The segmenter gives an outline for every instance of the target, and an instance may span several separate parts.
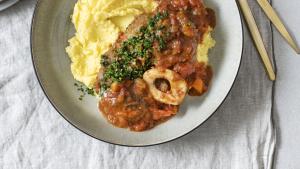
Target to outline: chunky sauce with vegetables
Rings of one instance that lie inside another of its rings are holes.
[[[212,71],[210,67],[203,63],[198,63],[195,57],[198,44],[202,42],[204,35],[211,29],[215,28],[215,17],[214,13],[211,9],[205,8],[201,0],[161,0],[158,7],[152,16],[140,15],[129,27],[126,32],[122,33],[119,38],[110,51],[103,55],[101,61],[102,67],[99,73],[96,88],[101,97],[99,104],[100,111],[105,115],[109,122],[118,127],[125,128],[129,128],[133,131],[143,131],[149,129],[173,116],[178,112],[180,103],[182,102],[186,94],[193,96],[199,96],[207,91],[212,75]]]

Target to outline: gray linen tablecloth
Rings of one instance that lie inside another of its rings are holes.
[[[30,51],[30,26],[35,0],[23,0],[11,8],[0,13],[0,169],[93,169],[97,168],[106,169],[194,169],[198,168],[205,169],[271,169],[275,143],[275,133],[272,123],[272,93],[273,83],[268,80],[261,62],[249,36],[247,29],[244,30],[245,38],[245,45],[241,68],[234,87],[223,105],[206,123],[190,134],[178,140],[162,145],[143,148],[131,148],[112,145],[93,139],[74,128],[63,119],[51,106],[39,86],[32,67]],[[250,3],[270,54],[272,53],[272,37],[270,24],[265,18],[255,2],[251,0]]]

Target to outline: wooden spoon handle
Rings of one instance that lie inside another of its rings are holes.
[[[269,57],[266,50],[265,46],[264,46],[262,38],[257,26],[255,20],[251,11],[248,3],[247,0],[238,0],[238,2],[239,2],[244,15],[250,31],[256,46],[258,51],[259,51],[261,58],[264,64],[266,70],[269,76],[270,80],[274,81],[276,78],[275,72],[274,71]]]

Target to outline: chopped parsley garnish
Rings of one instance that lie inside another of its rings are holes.
[[[152,56],[153,50],[153,44],[156,40],[158,42],[160,51],[165,49],[167,44],[164,36],[158,34],[167,28],[158,25],[159,22],[169,16],[167,12],[161,12],[149,19],[146,26],[142,26],[136,36],[131,37],[123,42],[120,47],[114,51],[116,56],[112,62],[111,60],[109,64],[108,57],[104,54],[101,59],[101,64],[105,69],[104,75],[101,84],[101,93],[109,88],[110,84],[113,82],[121,82],[125,80],[132,80],[143,76],[144,72],[150,69],[153,65],[153,60]]]
[[[105,67],[109,65],[110,63],[109,64],[109,60],[108,56],[104,55],[102,55],[101,58],[101,65],[105,66]]]
[[[84,96],[88,95],[86,94],[90,95],[95,96],[95,92],[94,89],[91,89],[87,87],[84,85],[76,83],[74,83],[74,86],[76,86],[78,91],[82,92],[81,93],[81,94],[78,99],[81,100],[83,100]]]

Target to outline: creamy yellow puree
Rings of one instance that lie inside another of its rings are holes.
[[[95,82],[100,66],[100,61],[101,55],[108,51],[109,49],[118,37],[119,32],[124,31],[129,24],[134,20],[134,17],[143,13],[150,13],[157,7],[157,3],[151,0],[80,0],[76,3],[72,17],[72,21],[76,30],[75,36],[69,40],[69,45],[66,50],[71,60],[71,70],[75,79],[81,82],[90,88],[92,87]]]

